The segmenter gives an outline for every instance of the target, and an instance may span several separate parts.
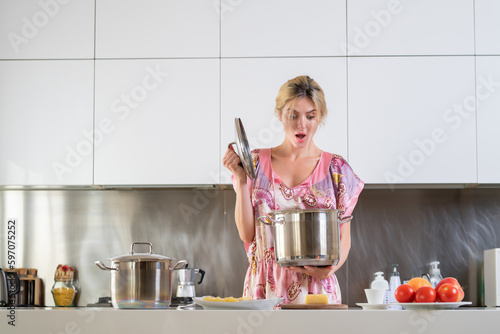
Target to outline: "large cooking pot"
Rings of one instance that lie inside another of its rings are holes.
[[[173,259],[161,255],[153,254],[152,244],[147,242],[135,242],[131,244],[130,254],[110,258],[111,262],[111,267],[106,266],[100,261],[95,262],[100,269],[111,271],[111,295],[112,303],[115,308],[168,308],[171,302],[172,288],[172,271],[186,267],[187,261],[179,261],[172,267]],[[139,244],[149,245],[149,253],[134,253],[134,246]]]
[[[302,266],[306,265],[315,266],[320,266],[335,265],[339,262],[340,256],[340,236],[339,227],[340,223],[349,222],[353,217],[347,217],[341,220],[339,216],[339,210],[331,209],[298,209],[294,210],[273,211],[266,215],[258,218],[263,224],[274,226],[274,248],[276,261],[279,266]]]

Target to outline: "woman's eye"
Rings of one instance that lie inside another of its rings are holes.
[[[290,116],[289,114],[289,119],[296,119],[297,117],[297,115],[291,114]]]
[[[308,118],[310,120],[314,119],[316,117],[313,115],[309,115]]]

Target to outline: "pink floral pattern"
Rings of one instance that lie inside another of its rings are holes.
[[[312,175],[301,184],[293,188],[287,187],[272,169],[270,156],[270,148],[252,151],[256,177],[251,184],[252,203],[256,220],[255,235],[254,241],[249,245],[247,254],[250,264],[246,275],[243,292],[243,296],[250,296],[256,299],[283,297],[285,303],[304,303],[307,293],[324,293],[328,295],[329,303],[341,303],[341,297],[339,285],[335,275],[323,280],[317,279],[304,274],[299,274],[285,267],[279,267],[275,261],[273,227],[259,222],[257,218],[275,210],[282,210],[302,208],[336,208],[341,211],[341,215],[347,216],[351,215],[364,184],[354,173],[349,165],[341,156],[323,152],[318,165]]]

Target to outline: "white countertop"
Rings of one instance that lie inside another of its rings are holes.
[[[310,333],[312,329],[317,333],[381,333],[385,334],[394,333],[490,333],[494,329],[500,328],[500,308],[461,307],[453,310],[412,311],[404,310],[363,310],[359,308],[351,308],[347,310],[285,310],[263,311],[229,310],[180,310],[172,309],[154,310],[99,308],[48,308],[26,309],[18,308],[14,310],[15,326],[9,325],[11,310],[4,308],[0,308],[0,333],[19,333],[68,334],[91,333],[95,334],[128,333],[142,333],[146,330],[150,333],[212,333],[223,334],[228,333],[248,334],[257,333],[261,334],[296,333]]]

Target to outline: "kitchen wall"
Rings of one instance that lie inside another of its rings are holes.
[[[45,284],[45,300],[47,305],[54,305],[50,292],[56,266],[61,263],[72,265],[77,268],[80,291],[77,304],[81,306],[96,302],[98,297],[110,295],[110,273],[102,271],[93,264],[97,259],[109,264],[108,258],[128,253],[133,241],[148,241],[153,243],[154,252],[177,259],[186,259],[190,267],[203,269],[207,272],[203,283],[195,288],[198,295],[240,296],[248,263],[234,223],[234,210],[235,196],[233,190],[197,189],[163,189],[159,190],[74,190],[0,191],[0,266],[7,267],[6,241],[7,219],[17,218],[16,241],[16,267],[36,267]],[[456,276],[466,291],[466,299],[477,305],[481,305],[481,268],[484,249],[500,247],[500,189],[397,190],[366,189],[360,198],[352,225],[352,247],[348,261],[338,273],[344,303],[351,305],[365,301],[363,289],[368,286],[375,271],[384,271],[388,276],[392,263],[398,263],[402,280],[428,272],[427,264],[434,260],[440,260],[443,276]]]

